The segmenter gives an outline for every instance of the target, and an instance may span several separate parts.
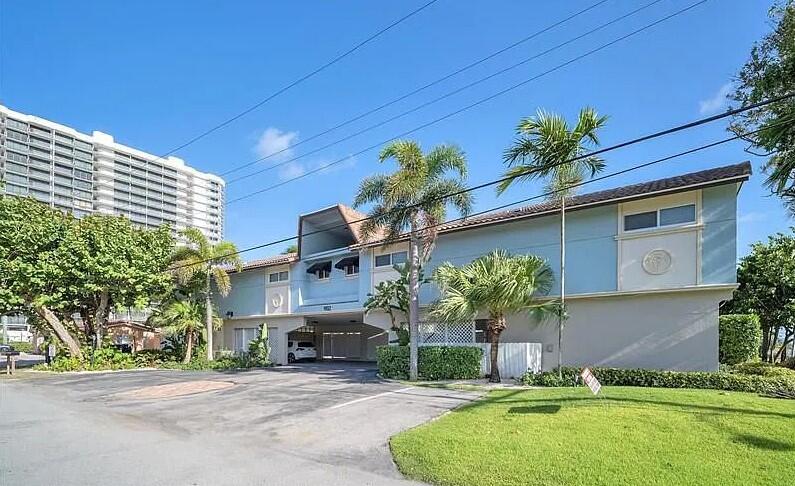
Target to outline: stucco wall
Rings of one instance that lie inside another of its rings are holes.
[[[692,291],[580,299],[572,299],[567,304],[570,316],[565,325],[563,337],[563,365],[686,370],[716,370],[718,366],[718,306],[721,301],[730,298],[731,291]],[[505,342],[540,342],[543,346],[543,369],[548,370],[557,366],[557,322],[553,319],[541,324],[533,323],[525,316],[514,316],[509,319],[509,328],[502,334]]]
[[[702,240],[702,282],[707,284],[718,283],[736,283],[736,261],[737,253],[736,246],[737,224],[736,217],[738,184],[729,184],[703,189],[702,194],[702,216],[704,224]]]

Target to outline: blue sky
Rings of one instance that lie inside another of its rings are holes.
[[[163,153],[246,108],[343,51],[425,2],[323,1],[286,2],[136,1],[35,1],[2,3],[0,102],[13,109],[42,116],[85,131],[100,130],[114,135],[118,141],[157,154]],[[510,144],[516,121],[542,108],[573,118],[582,106],[592,106],[611,117],[602,135],[603,146],[724,110],[727,85],[748,56],[750,46],[768,30],[768,0],[710,0],[688,12],[484,104],[410,135],[427,148],[439,143],[458,143],[467,153],[472,184],[496,178],[503,169],[500,153]],[[197,169],[220,173],[301,140],[458,69],[596,2],[439,1],[347,58],[239,120],[177,153]],[[556,66],[591,49],[689,5],[696,0],[662,0],[642,12],[502,75],[346,142],[226,187],[229,200],[346,157],[336,166],[227,207],[226,236],[241,248],[296,234],[298,215],[339,202],[350,203],[361,178],[393,167],[378,166],[376,151],[348,157],[364,148],[439,117]],[[779,201],[767,194],[759,168],[762,160],[745,153],[743,144],[733,143],[587,186],[587,192],[751,159],[756,173],[742,190],[739,202],[739,252],[744,255],[749,244],[791,225]],[[578,18],[454,78],[351,125],[283,153],[228,178],[295,157],[395,115],[565,41],[638,7],[642,3],[611,0]],[[605,155],[610,172],[729,136],[722,122]],[[489,188],[475,193],[477,211],[540,193],[541,184],[524,184],[497,198]],[[244,254],[245,259],[279,252],[284,244]]]

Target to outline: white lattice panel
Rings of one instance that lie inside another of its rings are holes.
[[[445,324],[439,323],[423,322],[419,324],[419,344],[424,345],[447,345],[470,344],[475,342],[475,326],[474,322],[470,323]]]

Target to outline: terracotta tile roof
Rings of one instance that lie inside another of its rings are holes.
[[[614,203],[621,200],[628,200],[649,197],[653,194],[678,192],[733,181],[740,181],[748,179],[752,172],[751,163],[747,162],[705,170],[647,182],[636,184],[580,195],[567,199],[567,209],[575,210],[598,205]],[[466,219],[445,224],[439,227],[440,233],[464,229],[468,227],[500,223],[506,221],[540,216],[559,211],[559,201],[546,201],[541,203],[498,212],[488,213]],[[382,242],[373,240],[370,245]]]
[[[243,263],[241,271],[243,271],[260,268],[292,263],[298,260],[298,253],[287,253],[250,261]],[[227,270],[231,273],[235,272],[235,270],[231,268]]]

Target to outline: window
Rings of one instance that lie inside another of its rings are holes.
[[[344,267],[344,271],[346,276],[351,276],[360,274],[359,273],[359,265],[353,264],[352,265],[348,265]]]
[[[269,273],[269,283],[274,283],[288,281],[289,279],[289,272],[287,271],[283,271],[279,272]]]
[[[28,173],[27,172],[27,168],[26,166],[13,163],[9,162],[6,162],[6,170],[10,170],[24,174]]]
[[[316,275],[318,280],[325,280],[330,278],[330,270],[325,268],[317,270]]]
[[[669,208],[661,209],[659,217],[661,227],[662,226],[695,222],[695,205],[691,204],[692,205],[687,205]]]
[[[248,346],[250,342],[258,337],[258,328],[236,328],[234,331],[234,351],[238,353],[244,353],[248,352]]]
[[[691,223],[696,222],[696,212],[695,203],[686,205],[667,208],[663,208],[659,210],[628,215],[624,216],[624,230],[628,231]]]
[[[380,267],[398,265],[406,263],[407,259],[407,251],[402,251],[400,252],[396,252],[389,254],[380,255],[376,255],[375,260],[375,266]]]
[[[624,227],[625,231],[657,227],[657,211],[647,212],[624,216]]]

